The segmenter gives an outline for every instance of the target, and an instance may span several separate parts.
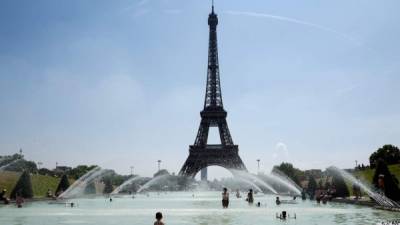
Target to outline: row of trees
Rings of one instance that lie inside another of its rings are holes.
[[[321,173],[322,177],[318,177],[319,183],[315,176],[309,175],[305,177],[306,173],[294,167],[289,163],[282,163],[279,165],[274,167],[273,171],[276,170],[282,172],[290,178],[296,183],[301,186],[305,183],[308,183],[306,187],[306,192],[312,197],[317,189],[336,189],[336,197],[349,197],[349,192],[348,187],[343,177],[338,173],[329,169]],[[398,151],[397,147],[389,145],[385,145],[372,154],[373,167],[375,168],[372,184],[376,190],[383,192],[387,197],[398,202],[400,199],[400,193],[399,182],[395,176],[391,174],[388,168],[388,164],[398,163],[397,158]],[[382,153],[386,151],[386,154]]]
[[[397,146],[391,145],[384,145],[376,151],[370,155],[369,159],[371,168],[375,168],[377,165],[379,161],[383,161],[386,165],[400,164],[400,150]]]

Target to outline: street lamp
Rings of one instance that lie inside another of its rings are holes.
[[[258,170],[257,168],[257,174],[259,174],[260,166],[260,159],[255,160],[257,161],[258,168],[257,166]]]
[[[130,166],[131,172],[131,176],[133,176],[133,172],[134,166]]]
[[[157,161],[158,165],[158,171],[160,171],[160,165],[162,161],[160,160]]]

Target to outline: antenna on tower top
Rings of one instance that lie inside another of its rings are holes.
[[[212,0],[212,13],[214,13],[214,0]]]

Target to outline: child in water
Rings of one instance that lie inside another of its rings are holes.
[[[280,199],[278,198],[280,197],[276,197],[276,205],[280,205],[281,203]]]
[[[164,225],[163,221],[162,223],[163,216],[161,212],[157,212],[156,215],[156,222],[155,220],[154,225]]]

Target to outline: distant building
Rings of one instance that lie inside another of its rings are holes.
[[[64,173],[69,171],[72,170],[72,167],[64,166],[57,166],[54,170],[54,172],[59,173]]]

